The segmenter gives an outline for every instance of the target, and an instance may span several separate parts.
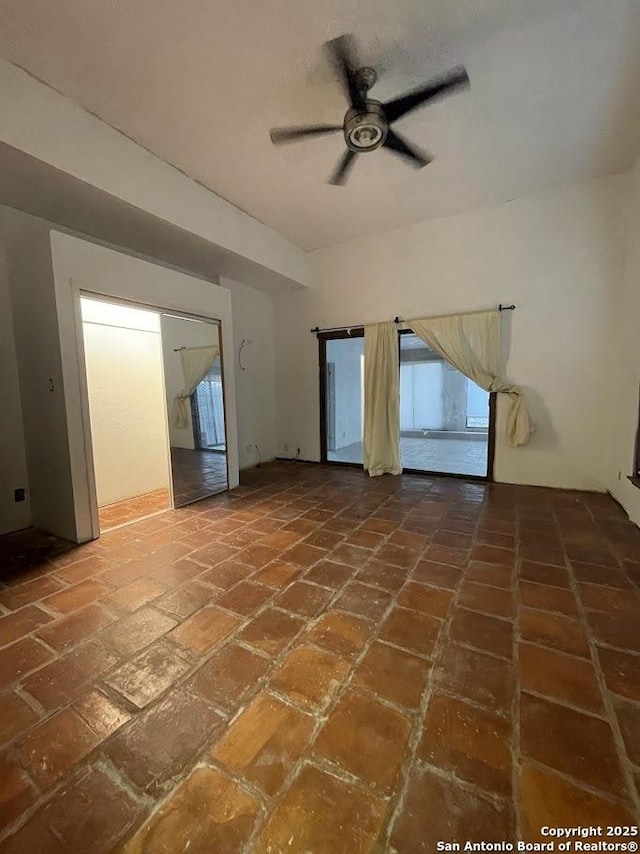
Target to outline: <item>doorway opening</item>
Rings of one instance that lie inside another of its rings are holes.
[[[363,464],[362,446],[364,414],[364,344],[363,329],[350,332],[328,333],[320,338],[321,414],[322,425],[321,429],[322,459],[329,462],[348,464]]]
[[[487,478],[489,472],[490,394],[482,389],[431,349],[414,333],[402,331],[400,337],[400,448],[403,470]]]
[[[228,489],[223,362],[219,321],[170,314],[150,308],[129,305],[84,294],[80,299],[92,451],[100,533],[209,496]]]
[[[156,312],[86,297],[81,298],[81,309],[89,408],[100,531],[104,532],[171,508],[169,454],[168,450],[163,375],[160,315]]]
[[[495,397],[479,387],[433,351],[413,332],[401,330],[398,334],[400,358],[400,449],[403,471],[488,479],[492,478]],[[321,460],[330,464],[363,465],[364,384],[364,329],[355,328],[350,330],[322,333],[318,336],[320,365]]]

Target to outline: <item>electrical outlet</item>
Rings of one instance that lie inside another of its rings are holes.
[[[253,444],[248,444],[247,443],[246,448],[247,453],[251,453],[253,450]]]

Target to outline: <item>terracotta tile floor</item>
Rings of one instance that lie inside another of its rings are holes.
[[[160,489],[149,493],[104,506],[99,508],[99,522],[101,533],[112,529],[146,517],[170,508],[170,495],[168,489]]]
[[[436,841],[536,841],[543,825],[632,825],[637,821],[640,747],[640,532],[606,496],[411,476],[369,480],[358,471],[277,463],[249,472],[238,490],[109,533],[94,543],[75,549],[37,533],[0,540],[3,571],[0,593],[0,735],[5,748],[0,759],[0,852],[86,852],[295,853],[434,852]]]

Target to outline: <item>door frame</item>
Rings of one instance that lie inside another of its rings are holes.
[[[355,326],[344,330],[317,333],[319,348],[319,401],[320,459],[322,463],[339,466],[355,468],[362,468],[362,464],[331,460],[327,459],[327,408],[326,404],[327,382],[327,374],[326,345],[327,341],[356,338],[364,338],[364,327]]]
[[[224,372],[223,323],[222,319],[164,307],[116,295],[107,294],[85,287],[74,287],[74,322],[76,334],[76,351],[81,399],[81,411],[83,434],[87,464],[88,493],[91,517],[92,539],[98,539],[101,535],[99,519],[92,430],[91,426],[83,324],[80,300],[84,297],[102,302],[149,311],[157,314],[159,318],[159,336],[162,356],[162,318],[164,314],[207,323],[218,327],[222,379],[223,402],[225,413],[225,441],[227,446],[226,459],[227,488],[216,495],[229,490],[229,471],[226,384],[224,380]],[[169,409],[165,404],[165,424],[170,502],[170,509],[175,509],[173,477],[169,431]],[[161,365],[163,395],[166,402],[165,377],[165,365],[162,357]]]
[[[78,365],[78,374],[81,393],[81,406],[83,433],[87,463],[87,477],[93,539],[99,539],[102,534],[99,521],[99,508],[97,494],[97,481],[95,471],[95,459],[89,400],[89,387],[85,346],[84,321],[82,315],[81,300],[84,298],[95,301],[149,312],[158,315],[158,337],[160,345],[160,367],[163,401],[165,401],[164,412],[164,425],[169,498],[169,509],[174,509],[173,479],[170,449],[168,415],[166,403],[165,374],[162,353],[161,309],[155,306],[116,296],[108,295],[79,286],[74,293],[74,317],[76,329],[76,346]]]
[[[465,474],[433,471],[421,469],[403,468],[403,473],[416,474],[422,474],[430,476],[440,476],[484,482],[494,482],[495,438],[496,414],[496,400],[497,396],[495,392],[489,392],[489,416],[487,446],[487,467],[486,474],[480,475]],[[401,336],[408,334],[415,334],[410,328],[398,330],[398,353],[399,369],[401,362]]]
[[[326,361],[325,366],[325,375],[326,387],[325,394],[326,416],[326,435],[327,453],[331,450],[335,450],[336,434],[336,420],[335,379],[335,362],[330,361]]]
[[[110,298],[176,313],[221,320],[223,346],[228,357],[225,361],[229,486],[233,490],[239,483],[238,435],[233,353],[234,349],[231,295],[227,287],[155,260],[149,259],[121,248],[112,248],[94,241],[52,229],[48,241],[53,264],[52,285],[59,333],[55,349],[60,355],[54,359],[56,388],[66,415],[67,450],[61,465],[69,476],[72,489],[61,496],[63,521],[68,521],[63,535],[77,544],[96,539],[97,533],[91,523],[91,477],[87,470],[90,463],[82,403],[82,384],[79,375],[82,362],[78,357],[83,345],[78,339],[79,307],[79,291],[83,290],[100,298]]]
[[[362,464],[330,460],[327,456],[327,407],[326,403],[327,385],[326,341],[360,337],[364,337],[364,327],[360,326],[336,331],[317,333],[319,348],[319,396],[320,461],[324,464],[362,469]],[[420,469],[403,468],[403,473],[430,476],[447,477],[488,482],[494,482],[495,440],[497,412],[497,396],[496,392],[489,392],[489,416],[487,450],[487,471],[485,475],[469,475],[453,473],[431,471]],[[397,329],[399,368],[400,371],[400,358],[401,334],[416,334],[410,329]]]

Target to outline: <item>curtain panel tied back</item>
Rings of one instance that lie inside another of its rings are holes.
[[[509,383],[500,376],[500,317],[496,310],[430,318],[419,318],[406,321],[407,325],[432,349],[458,370],[486,391],[507,394],[512,401],[507,423],[507,442],[510,447],[524,445],[530,441],[532,430],[525,399],[520,388]]]
[[[173,417],[175,425],[180,428],[187,428],[189,424],[189,400],[194,391],[210,370],[219,354],[219,346],[184,348],[180,352],[184,382],[184,389],[175,397],[173,409]]]
[[[364,402],[363,457],[364,468],[372,477],[388,473],[396,475],[402,472],[400,460],[399,395],[399,357],[396,323],[392,322],[366,325],[364,329]]]

